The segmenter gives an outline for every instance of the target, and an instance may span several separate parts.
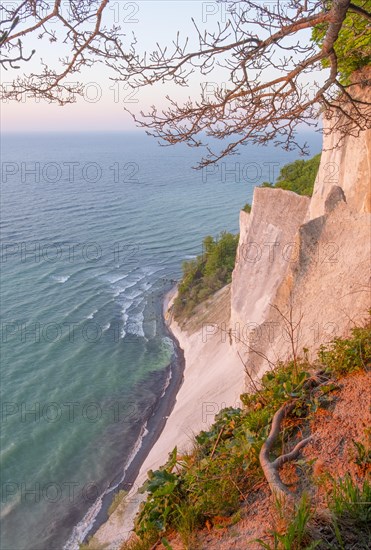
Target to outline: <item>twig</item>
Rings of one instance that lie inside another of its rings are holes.
[[[222,426],[221,430],[220,430],[216,441],[212,450],[212,452],[210,456],[210,461],[213,458],[215,451],[221,436],[224,430],[224,426]]]

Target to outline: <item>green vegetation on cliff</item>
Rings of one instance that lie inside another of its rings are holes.
[[[236,252],[238,241],[238,236],[227,232],[222,232],[216,240],[210,236],[206,237],[203,242],[203,253],[193,260],[185,261],[182,266],[183,270],[183,276],[178,288],[178,295],[174,302],[174,314],[177,319],[189,316],[197,305],[208,297],[227,284],[231,282],[231,277],[235,262]]]
[[[172,548],[169,538],[180,537],[186,550],[200,547],[197,539],[202,528],[235,527],[241,518],[242,505],[258,507],[262,496],[259,488],[267,485],[260,463],[259,454],[270,432],[272,420],[279,408],[291,403],[272,453],[273,459],[297,444],[298,438],[308,435],[324,415],[328,417],[337,403],[339,392],[347,377],[356,376],[359,381],[371,363],[371,328],[355,328],[349,338],[337,338],[331,343],[321,348],[317,361],[311,364],[305,359],[279,363],[265,374],[255,386],[255,393],[241,395],[242,408],[226,408],[218,414],[213,425],[195,437],[193,452],[180,456],[176,448],[170,453],[168,462],[157,471],[150,471],[143,489],[149,493],[147,499],[141,506],[135,529],[139,539],[125,544],[122,549],[147,549],[161,539],[164,548]],[[338,479],[323,471],[317,482],[313,474],[317,455],[313,459],[299,460],[293,464],[302,471],[295,483],[295,506],[279,510],[284,516],[279,530],[270,530],[259,543],[266,549],[351,548],[366,549],[371,539],[371,486],[367,478],[371,457],[367,445],[367,428],[362,441],[348,441],[352,452],[342,450],[342,471],[347,473]],[[326,492],[328,512],[316,515],[316,492],[320,486]],[[355,539],[358,545],[349,547]],[[318,444],[327,444],[326,438]]]
[[[300,159],[286,165],[281,168],[280,173],[275,183],[271,184],[267,182],[262,182],[262,187],[268,187],[279,188],[295,192],[300,195],[312,196],[314,185],[320,162],[321,154],[318,154],[307,160]]]
[[[246,203],[242,209],[244,212],[249,213],[251,212],[251,205],[250,203]]]
[[[357,13],[355,10],[349,10],[347,14],[339,33],[339,35],[334,45],[334,52],[336,56],[340,82],[344,85],[349,85],[351,80],[351,76],[353,72],[371,64],[371,43],[369,31],[369,19],[363,15],[371,10],[371,0],[353,0],[351,5],[365,11]],[[329,23],[325,22],[315,26],[312,31],[312,40],[321,48],[324,38],[328,29]],[[321,63],[324,68],[330,68],[329,58],[324,58]],[[327,1],[325,5],[327,9],[331,9],[331,2]]]
[[[300,195],[305,195],[310,197],[312,195],[315,181],[318,171],[321,157],[320,153],[307,160],[299,159],[282,167],[275,183],[263,182],[260,187],[279,188],[295,192]],[[242,210],[248,213],[251,213],[251,205],[246,203]]]

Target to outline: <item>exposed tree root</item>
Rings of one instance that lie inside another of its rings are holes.
[[[259,456],[260,464],[266,479],[268,482],[273,496],[280,500],[292,499],[294,495],[282,481],[279,474],[279,470],[285,463],[293,460],[298,456],[300,451],[312,438],[310,437],[304,439],[297,444],[291,452],[281,455],[271,462],[270,453],[280,432],[280,428],[283,420],[288,413],[293,409],[295,403],[291,402],[285,404],[277,411],[273,417],[271,428],[269,435],[262,447]]]

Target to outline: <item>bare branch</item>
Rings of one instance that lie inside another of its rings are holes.
[[[304,155],[308,150],[307,145],[299,142],[297,135],[298,125],[316,126],[321,109],[334,119],[333,127],[343,136],[356,134],[371,126],[371,104],[358,100],[355,91],[359,81],[344,85],[339,77],[339,62],[335,50],[339,34],[346,22],[348,12],[358,18],[371,19],[363,4],[359,7],[347,0],[308,0],[304,4],[298,0],[276,1],[275,5],[251,0],[228,1],[229,16],[224,24],[218,24],[214,30],[201,28],[193,21],[198,46],[190,51],[190,38],[181,39],[179,31],[170,47],[157,44],[153,51],[140,54],[135,36],[124,50],[119,26],[107,29],[102,20],[109,0],[53,0],[52,6],[47,0],[23,0],[15,7],[4,7],[0,35],[1,56],[0,65],[7,69],[18,69],[33,56],[34,52],[24,52],[23,40],[33,34],[52,43],[59,41],[66,46],[68,55],[60,60],[58,69],[41,62],[42,72],[14,76],[10,83],[1,85],[0,98],[20,101],[24,96],[42,98],[64,105],[73,101],[85,91],[82,83],[69,84],[66,77],[78,74],[96,62],[103,63],[114,71],[113,81],[125,80],[133,88],[168,82],[186,87],[195,73],[205,79],[215,70],[224,72],[223,83],[216,84],[213,94],[209,93],[205,82],[198,99],[189,98],[182,104],[169,96],[167,109],[159,110],[154,107],[146,114],[133,115],[136,123],[166,146],[183,142],[192,147],[206,146],[206,152],[198,168],[217,162],[226,155],[237,154],[240,146],[249,143],[264,145],[271,142],[287,150],[298,149]],[[310,31],[320,25],[326,29],[321,48],[307,38],[301,41],[302,31]],[[204,141],[206,135],[222,141],[221,151],[216,151]],[[314,75],[321,68],[324,81],[317,82]]]
[[[50,43],[59,42],[65,45],[68,53],[67,57],[59,59],[60,69],[51,68],[41,60],[42,72],[22,76],[16,75],[11,82],[2,85],[0,89],[0,98],[21,101],[26,93],[28,98],[43,98],[61,105],[75,101],[77,95],[82,95],[84,88],[82,82],[67,83],[67,77],[81,72],[84,67],[91,67],[94,62],[105,62],[119,57],[124,60],[125,56],[119,32],[121,28],[114,26],[108,30],[103,23],[103,14],[107,7],[109,0],[70,0],[68,4],[59,0],[54,0],[53,5],[43,0],[25,0],[16,8],[5,8],[5,15],[0,23],[2,29],[10,22],[12,26],[0,35],[1,52],[0,63],[4,68],[19,69],[17,62],[27,61],[34,55],[35,51],[28,55],[23,54],[23,39],[30,35],[38,34],[39,39],[48,39]],[[58,22],[59,26],[50,27],[52,22]]]
[[[224,84],[219,84],[211,95],[205,85],[198,100],[188,99],[183,105],[168,96],[168,108],[160,111],[154,107],[147,114],[133,115],[136,123],[166,146],[183,142],[192,147],[200,147],[204,142],[204,135],[224,141],[222,151],[216,152],[206,144],[206,154],[197,168],[217,162],[226,155],[236,154],[240,146],[249,143],[264,145],[272,141],[288,150],[298,148],[302,154],[307,152],[306,146],[298,143],[296,129],[302,122],[314,127],[321,109],[331,107],[341,120],[346,112],[347,122],[344,127],[344,134],[359,132],[371,126],[371,109],[354,112],[353,106],[357,101],[350,85],[345,96],[339,81],[339,66],[334,47],[349,10],[353,9],[350,0],[333,0],[330,4],[317,1],[302,3],[295,0],[270,6],[248,0],[233,3],[230,19],[215,32],[199,29],[194,21],[199,45],[198,49],[187,52],[188,39],[182,42],[178,32],[172,52],[158,45],[156,50],[141,56],[133,48],[123,64],[119,62],[111,64],[118,74],[117,79],[127,79],[134,88],[169,81],[184,87],[188,85],[190,76],[196,72],[205,77],[217,67],[225,70]],[[327,30],[320,50],[313,41],[292,43],[293,37],[304,30],[309,30],[319,25],[326,25]],[[325,59],[329,65],[322,85],[307,77],[320,68]],[[342,105],[338,100],[343,92]]]

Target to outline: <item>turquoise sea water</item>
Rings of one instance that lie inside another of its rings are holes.
[[[121,480],[127,463],[140,443],[143,428],[167,382],[174,345],[166,335],[161,316],[161,301],[164,293],[180,275],[182,261],[201,252],[201,239],[208,234],[215,236],[224,229],[237,233],[239,209],[251,199],[254,186],[278,175],[279,167],[297,157],[296,153],[286,153],[276,148],[243,148],[241,154],[205,171],[191,170],[201,155],[200,149],[160,148],[155,141],[139,133],[128,134],[61,134],[7,135],[2,137],[1,220],[1,320],[2,326],[1,399],[2,405],[1,430],[1,549],[60,549],[67,545],[74,527],[79,524],[80,532],[89,524],[102,494]],[[319,135],[309,135],[313,155],[321,149]]]

